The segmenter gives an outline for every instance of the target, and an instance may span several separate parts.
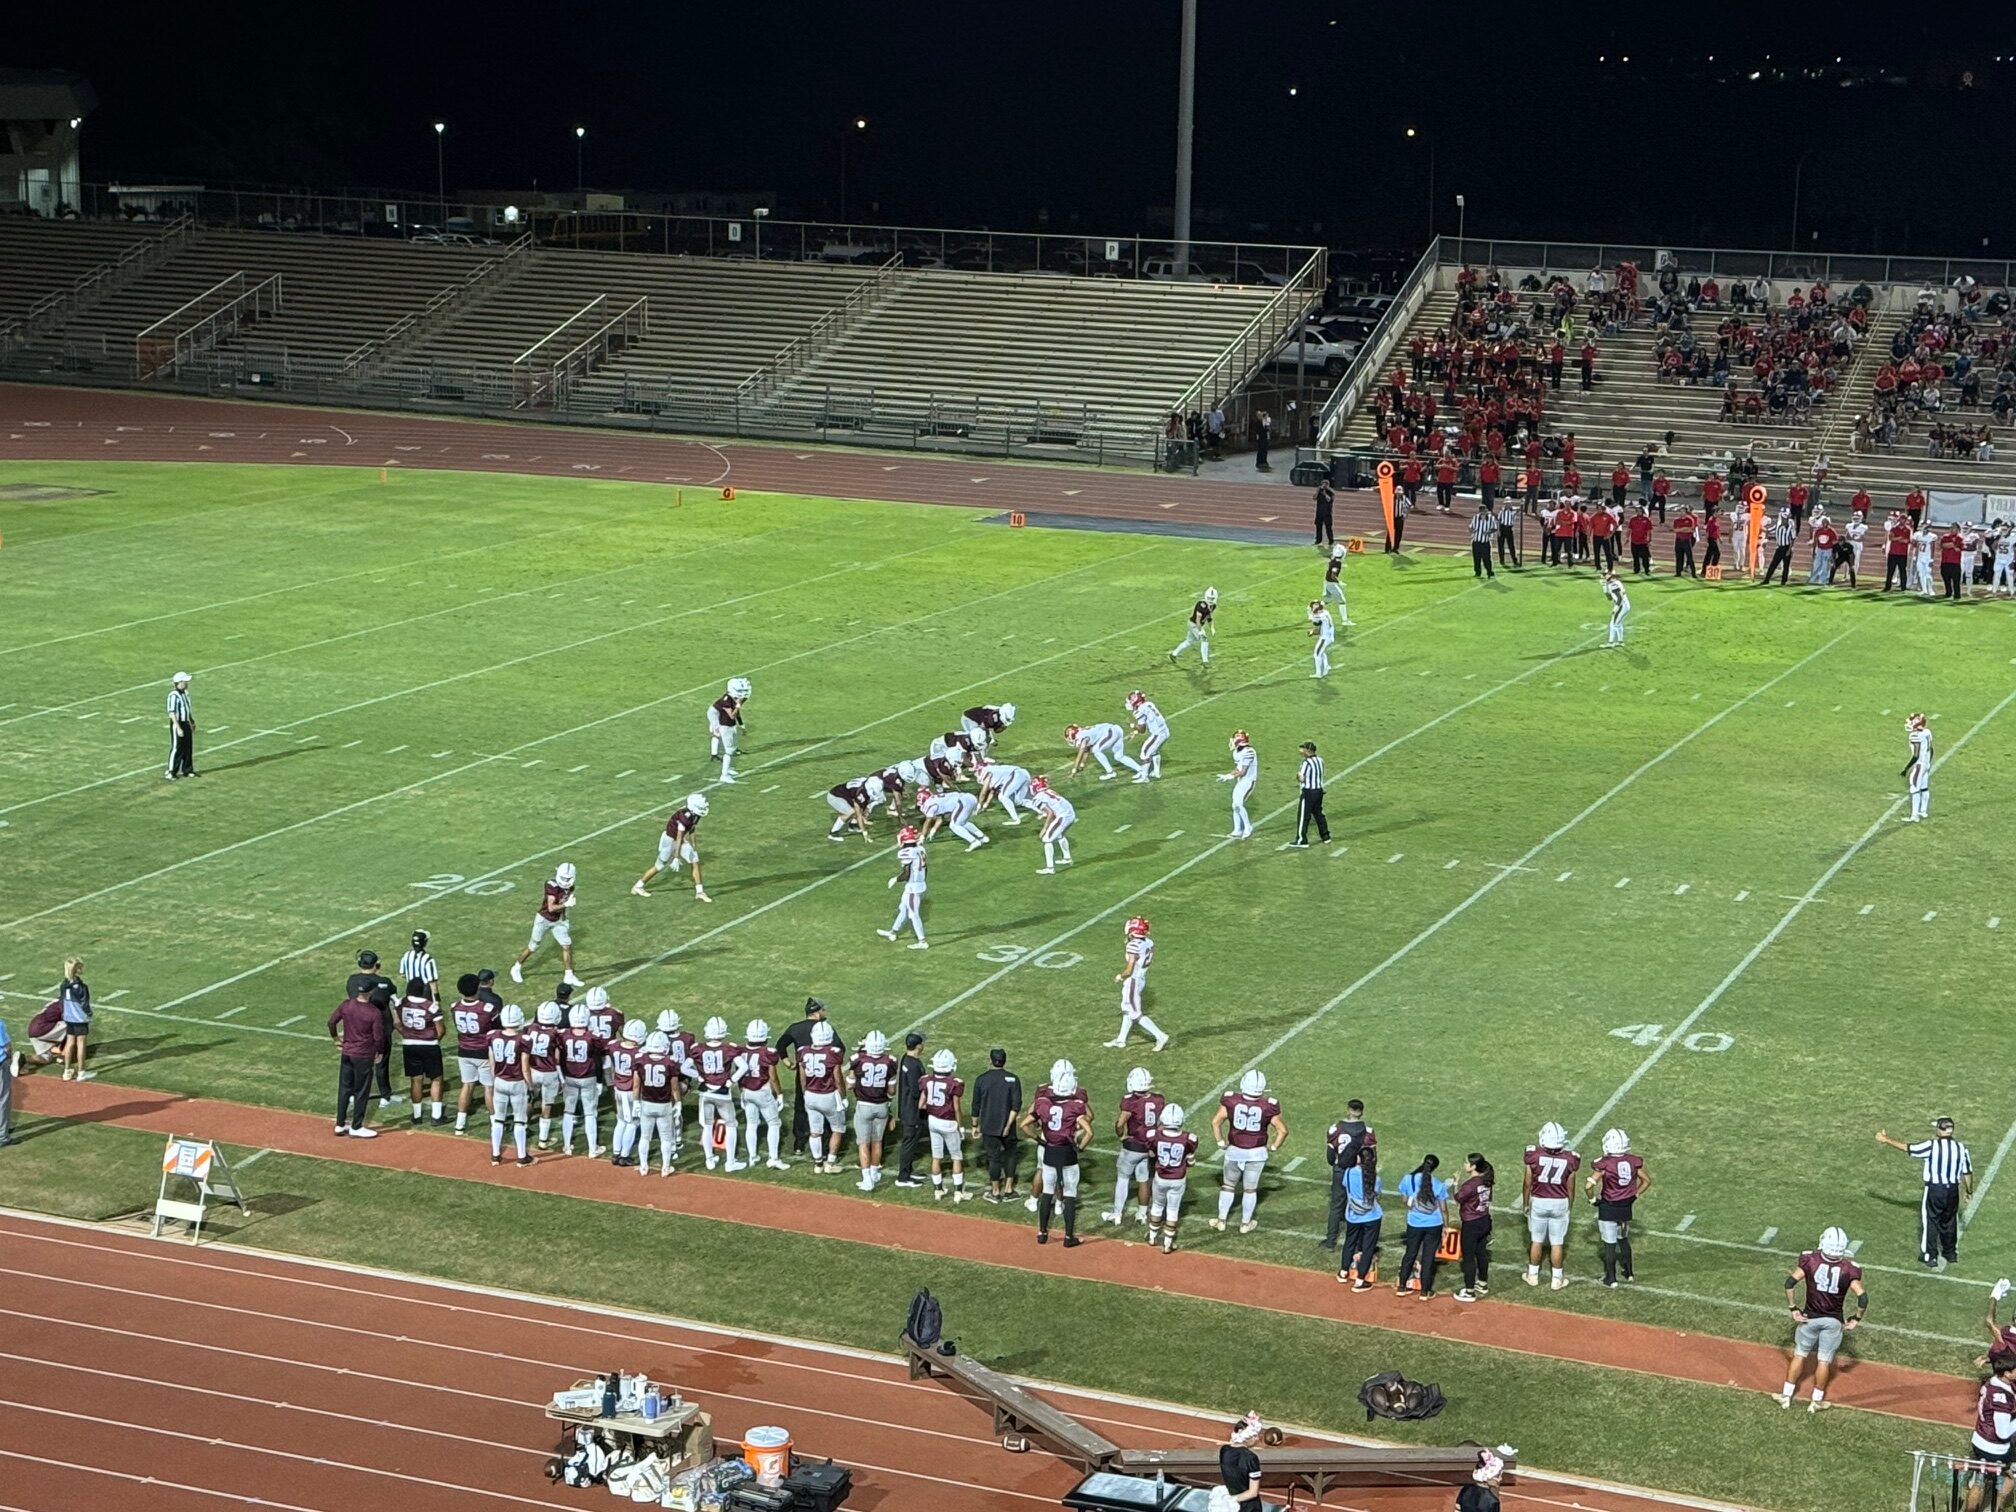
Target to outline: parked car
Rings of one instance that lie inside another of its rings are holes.
[[[1142,278],[1159,281],[1185,281],[1209,283],[1218,281],[1200,265],[1194,262],[1187,262],[1179,266],[1174,259],[1149,259],[1142,264]]]
[[[1300,363],[1306,370],[1317,371],[1334,380],[1342,377],[1356,356],[1361,344],[1358,340],[1333,335],[1321,322],[1309,321],[1279,349],[1273,359],[1273,365],[1279,368],[1296,368]]]

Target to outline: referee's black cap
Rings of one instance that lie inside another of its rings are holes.
[[[489,985],[495,982],[496,973],[493,969],[485,968],[476,973],[479,985]]]
[[[827,1011],[827,1006],[818,996],[807,996],[804,1010],[808,1016],[822,1014]]]
[[[412,935],[411,940],[412,947],[417,950],[424,950],[428,944],[429,938],[428,932],[424,930],[415,930]]]
[[[1949,1132],[1954,1128],[1954,1121],[1950,1116],[1940,1115],[1931,1120],[1932,1126],[1937,1130]]]
[[[359,952],[357,959],[358,966],[363,969],[375,969],[379,964],[379,957],[375,951],[367,949]]]

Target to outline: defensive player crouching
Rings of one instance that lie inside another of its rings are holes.
[[[919,1082],[919,1107],[925,1116],[930,1143],[931,1177],[934,1201],[943,1201],[946,1195],[943,1167],[949,1163],[951,1174],[951,1193],[954,1203],[969,1201],[972,1194],[965,1190],[963,1170],[963,1122],[960,1109],[965,1083],[956,1075],[957,1061],[951,1049],[940,1049],[933,1057],[930,1070]]]
[[[1157,1135],[1159,1117],[1167,1099],[1152,1089],[1152,1075],[1146,1068],[1136,1067],[1129,1071],[1114,1129],[1121,1142],[1116,1168],[1115,1200],[1112,1209],[1100,1215],[1108,1223],[1119,1224],[1125,1220],[1127,1195],[1130,1185],[1136,1187],[1138,1219],[1149,1222],[1150,1184],[1153,1162],[1152,1142]]]
[[[477,996],[480,982],[476,973],[465,973],[458,980],[458,999],[450,1011],[456,1032],[459,1086],[455,1127],[457,1134],[466,1131],[473,1104],[480,1102],[486,1113],[493,1111],[494,1093],[488,1054],[489,1035],[497,1026],[497,1010]]]
[[[1224,1158],[1217,1217],[1210,1222],[1213,1229],[1224,1231],[1236,1195],[1241,1203],[1240,1234],[1252,1233],[1258,1226],[1255,1215],[1259,1182],[1269,1154],[1278,1149],[1288,1136],[1278,1101],[1267,1094],[1267,1081],[1257,1068],[1243,1073],[1237,1091],[1223,1095],[1212,1120],[1212,1134]]]
[[[522,1008],[508,1003],[501,1011],[498,1028],[489,1034],[488,1055],[491,1077],[491,1164],[501,1165],[505,1124],[512,1123],[518,1164],[526,1167],[534,1162],[528,1148],[529,1088],[529,1057],[522,1032],[525,1020]]]
[[[702,1042],[692,1057],[698,1086],[698,1115],[702,1136],[705,1168],[711,1172],[719,1162],[717,1148],[725,1154],[725,1167],[731,1173],[745,1169],[739,1158],[739,1132],[734,1105],[734,1087],[741,1050],[727,1041],[728,1029],[725,1019],[718,1016],[709,1018],[704,1025]]]
[[[1596,1204],[1605,1286],[1611,1288],[1634,1279],[1633,1257],[1630,1230],[1635,1200],[1650,1190],[1651,1182],[1641,1158],[1631,1152],[1628,1134],[1620,1129],[1611,1129],[1603,1135],[1602,1152],[1585,1183],[1587,1194]]]
[[[781,1171],[790,1167],[780,1154],[782,1100],[778,1072],[779,1055],[770,1043],[770,1029],[766,1020],[756,1019],[747,1024],[746,1042],[737,1061],[736,1082],[741,1094],[750,1164],[757,1160],[759,1123],[767,1133],[768,1167]]]
[[[647,1026],[641,1019],[630,1019],[623,1024],[620,1036],[606,1046],[605,1063],[610,1076],[616,1118],[611,1143],[612,1165],[622,1167],[638,1164],[635,1152],[639,1136],[636,1065],[647,1041]]]
[[[576,868],[572,863],[562,862],[556,868],[553,878],[544,884],[541,901],[535,913],[530,940],[511,965],[510,976],[515,983],[523,983],[522,967],[550,933],[562,950],[563,979],[570,987],[585,985],[575,973],[569,918],[569,912],[575,901]]]
[[[563,1102],[561,1147],[564,1154],[573,1155],[577,1121],[585,1131],[587,1153],[592,1160],[601,1156],[597,1115],[602,1087],[601,1078],[604,1043],[591,1028],[591,1011],[587,1005],[573,1005],[568,1011],[568,1024],[560,1037]]]
[[[1019,826],[1022,821],[1018,805],[1030,806],[1033,776],[1026,768],[984,758],[976,763],[976,777],[980,786],[979,809],[984,811],[990,802],[998,801],[1006,814],[1008,825]]]
[[[531,1087],[537,1098],[539,1117],[537,1146],[541,1151],[552,1148],[551,1130],[554,1111],[561,1101],[562,1089],[561,1036],[564,1025],[565,1011],[560,1001],[548,1001],[538,1008],[535,1023],[525,1031]]]
[[[1258,770],[1257,756],[1244,729],[1234,731],[1230,739],[1230,748],[1234,765],[1230,772],[1219,774],[1219,781],[1233,782],[1232,805],[1232,828],[1228,838],[1239,839],[1250,838],[1253,832],[1247,804],[1256,783]]]
[[[1170,734],[1166,718],[1155,703],[1138,689],[1127,694],[1125,704],[1142,736],[1134,782],[1143,783],[1161,777],[1161,752]]]
[[[704,792],[689,794],[684,805],[668,819],[658,845],[657,860],[633,885],[631,894],[644,898],[651,896],[646,886],[665,868],[677,873],[682,862],[691,867],[695,900],[712,903],[702,884],[701,859],[692,840],[699,824],[708,814],[709,802]]]
[[[1112,780],[1115,775],[1112,763],[1117,762],[1136,775],[1137,780],[1144,780],[1144,768],[1126,752],[1124,729],[1118,723],[1103,722],[1084,726],[1070,724],[1065,727],[1064,738],[1076,754],[1070,775],[1076,776],[1083,769],[1088,759],[1096,760],[1101,769],[1101,781]]]
[[[1835,1371],[1835,1360],[1846,1332],[1855,1330],[1866,1317],[1868,1302],[1861,1269],[1852,1258],[1847,1234],[1836,1226],[1823,1232],[1817,1249],[1803,1253],[1785,1280],[1788,1309],[1796,1325],[1794,1344],[1788,1360],[1786,1381],[1774,1395],[1781,1409],[1791,1407],[1807,1357],[1817,1357],[1809,1411],[1815,1413],[1828,1409],[1825,1393]],[[1854,1318],[1844,1318],[1844,1299],[1849,1293],[1857,1298],[1858,1310]],[[1805,1291],[1803,1306],[1797,1294],[1802,1283]]]
[[[1038,776],[1032,780],[1031,793],[1032,806],[1042,815],[1043,823],[1040,837],[1044,848],[1045,865],[1037,870],[1039,875],[1053,875],[1060,856],[1062,865],[1073,864],[1068,832],[1076,820],[1075,808],[1069,801],[1050,787],[1046,777]]]
[[[1143,916],[1133,916],[1124,925],[1125,953],[1122,972],[1114,979],[1122,985],[1120,1027],[1115,1039],[1106,1043],[1106,1048],[1124,1048],[1136,1022],[1155,1039],[1155,1052],[1165,1049],[1170,1039],[1144,1012],[1146,975],[1155,953],[1148,920]]]
[[[942,824],[967,843],[967,850],[971,852],[989,843],[989,838],[972,823],[980,805],[980,798],[971,793],[955,790],[938,793],[929,787],[921,787],[916,792],[917,812],[924,819],[922,838],[927,841]]]
[[[751,684],[746,677],[735,677],[728,681],[724,695],[709,705],[707,715],[710,739],[710,757],[718,757],[721,763],[720,782],[732,784],[737,780],[732,770],[732,761],[739,748],[739,737],[746,724],[745,706],[751,695]]]
[[[1551,1121],[1539,1131],[1538,1144],[1525,1149],[1521,1200],[1527,1211],[1530,1251],[1524,1279],[1527,1286],[1537,1286],[1543,1251],[1551,1258],[1551,1290],[1565,1290],[1564,1247],[1570,1226],[1574,1176],[1581,1164],[1580,1154],[1566,1147],[1567,1134],[1560,1124]]]
[[[893,943],[906,921],[917,936],[909,948],[920,950],[928,948],[921,917],[921,904],[926,891],[926,854],[919,829],[907,825],[899,832],[898,869],[886,885],[892,889],[900,882],[902,886],[897,912],[891,926],[876,932]]]
[[[883,1146],[891,1116],[891,1099],[897,1084],[897,1061],[889,1055],[887,1038],[881,1031],[870,1031],[853,1057],[848,1068],[848,1084],[855,1098],[854,1124],[861,1178],[857,1189],[872,1192],[881,1179]]]
[[[843,841],[850,827],[865,840],[869,838],[868,820],[870,811],[884,802],[886,792],[880,775],[856,778],[838,785],[829,790],[827,801],[837,816],[829,830],[828,840]]]
[[[1198,1143],[1196,1135],[1184,1131],[1185,1110],[1172,1102],[1161,1109],[1152,1150],[1153,1173],[1147,1217],[1147,1239],[1151,1245],[1159,1244],[1165,1254],[1174,1251],[1180,1214],[1187,1191],[1187,1177],[1197,1155]]]
[[[1207,587],[1202,596],[1194,605],[1189,617],[1184,641],[1169,652],[1169,660],[1177,661],[1183,651],[1194,645],[1198,648],[1202,664],[1208,666],[1210,658],[1210,637],[1218,596],[1216,587]]]
[[[982,705],[967,709],[961,716],[962,730],[976,742],[977,751],[991,750],[1005,730],[1014,723],[1017,707],[1012,703],[1004,703],[997,706]]]
[[[813,1172],[819,1174],[837,1174],[841,1168],[839,1158],[845,1130],[844,1074],[843,1053],[831,1024],[822,1020],[812,1024],[810,1044],[797,1048],[797,1064],[808,1123]]]
[[[1065,1234],[1064,1247],[1075,1247],[1081,1243],[1075,1232],[1080,1176],[1079,1153],[1092,1137],[1092,1114],[1089,1100],[1079,1086],[1074,1066],[1066,1059],[1053,1063],[1048,1083],[1038,1088],[1030,1108],[1021,1117],[1023,1135],[1040,1141],[1040,1194],[1032,1199],[1038,1216],[1037,1243],[1048,1244],[1053,1213],[1061,1206]]]

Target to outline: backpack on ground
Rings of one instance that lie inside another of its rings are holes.
[[[1383,1373],[1367,1379],[1361,1386],[1357,1397],[1366,1410],[1368,1421],[1378,1417],[1396,1420],[1422,1420],[1438,1415],[1446,1404],[1443,1392],[1435,1384],[1409,1381],[1398,1371]]]

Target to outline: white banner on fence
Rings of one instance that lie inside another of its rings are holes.
[[[1928,492],[1927,521],[1934,524],[1981,524],[1986,519],[1986,497],[1978,493],[1936,490]]]

